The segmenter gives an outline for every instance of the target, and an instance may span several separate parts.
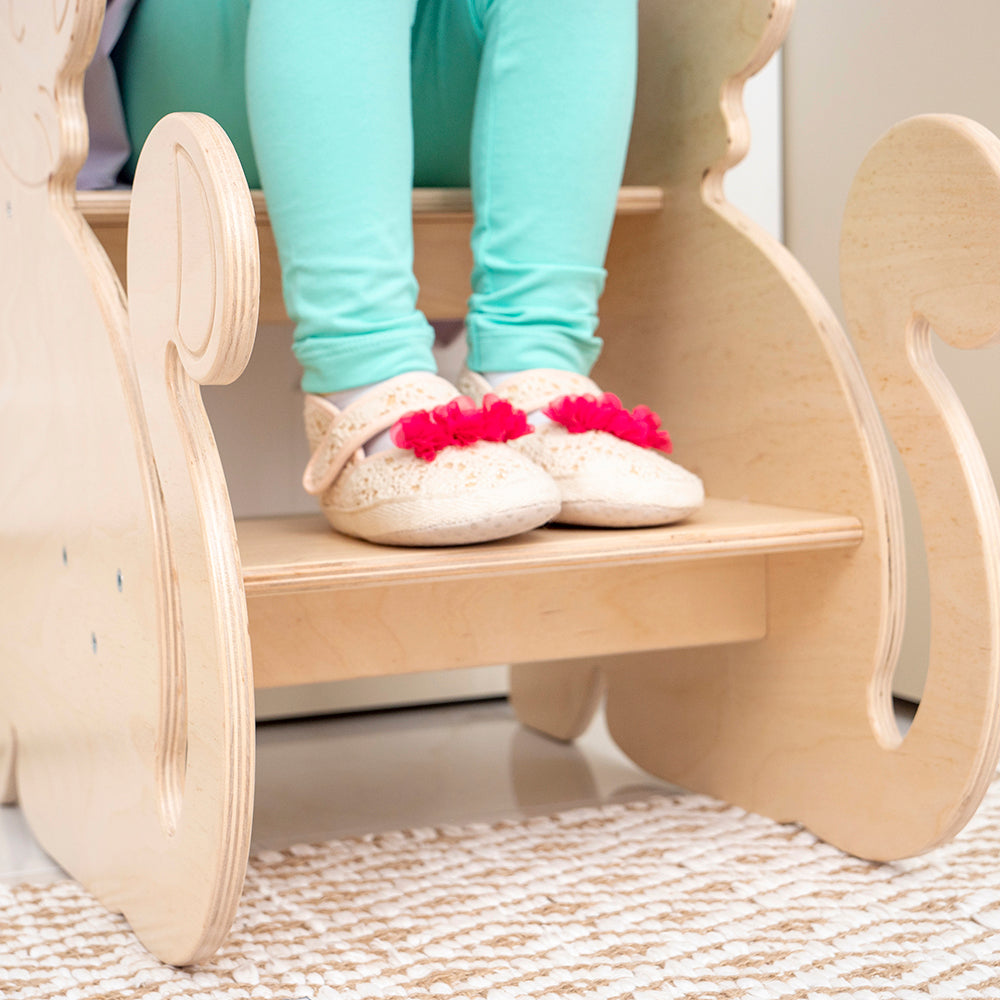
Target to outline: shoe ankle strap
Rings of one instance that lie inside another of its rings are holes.
[[[369,440],[393,426],[400,418],[413,411],[438,406],[456,397],[458,393],[454,386],[433,373],[417,372],[398,376],[381,383],[341,411],[322,396],[306,395],[305,416],[307,427],[319,425],[325,427],[318,442],[313,444],[313,453],[303,475],[303,485],[306,491],[315,495],[323,493],[334,481],[345,466]]]

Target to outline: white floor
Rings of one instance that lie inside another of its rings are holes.
[[[600,716],[576,744],[562,745],[518,726],[505,700],[491,701],[262,724],[258,726],[256,799],[252,848],[274,848],[374,831],[513,818],[530,814],[678,790],[637,769],[612,743]],[[0,808],[0,883],[47,880],[63,875],[34,839],[18,807]],[[904,728],[910,715],[902,706],[896,713]]]
[[[673,790],[634,767],[613,745],[600,718],[574,745],[564,745],[520,728],[504,700],[260,724],[258,728],[256,792],[252,848],[273,848],[367,832],[443,824],[486,821]],[[0,808],[0,883],[49,880],[62,874],[33,838],[18,807]]]

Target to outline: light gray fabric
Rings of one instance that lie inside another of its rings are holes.
[[[130,149],[116,76],[110,60],[110,54],[122,31],[129,15],[137,0],[109,0],[97,52],[86,74],[84,84],[84,99],[90,134],[90,149],[88,157],[78,177],[77,186],[81,189],[109,188],[115,186],[117,176],[128,158]]]

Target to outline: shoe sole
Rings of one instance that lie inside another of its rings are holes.
[[[597,501],[589,502],[582,501],[573,503],[564,503],[558,515],[553,519],[553,523],[568,525],[604,528],[638,528],[670,525],[684,520],[701,509],[702,503],[677,507],[616,505]]]
[[[339,532],[380,544],[417,547],[429,547],[476,544],[513,536],[543,526],[559,514],[561,504],[557,494],[539,499],[534,489],[529,498],[513,494],[505,505],[496,493],[480,498],[461,497],[446,507],[440,500],[431,501],[416,499],[390,502],[355,511],[326,512],[330,523]]]

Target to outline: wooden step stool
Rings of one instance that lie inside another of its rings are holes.
[[[798,821],[849,853],[885,860],[926,851],[957,833],[982,797],[998,761],[998,500],[973,432],[931,354],[930,329],[959,347],[981,347],[1000,329],[1000,141],[969,121],[945,117],[916,118],[893,129],[867,157],[848,201],[843,238],[843,293],[853,344],[797,261],[723,199],[722,178],[748,146],[741,85],[779,46],[791,16],[791,0],[643,0],[638,111],[602,305],[601,383],[660,410],[678,445],[678,460],[703,476],[713,499],[687,525],[639,531],[543,530],[486,546],[422,551],[382,548],[332,534],[316,516],[235,522],[198,384],[226,384],[243,370],[261,317],[283,316],[270,228],[223,133],[203,116],[171,115],[150,135],[133,193],[74,194],[75,175],[86,149],[80,82],[100,29],[102,0],[15,0],[0,30],[0,650],[0,785],[56,860],[128,921],[159,958],[179,965],[207,958],[227,935],[241,891],[251,831],[255,687],[511,661],[514,706],[523,722],[564,740],[581,733],[604,694],[612,735],[636,763],[667,779],[784,821]],[[890,686],[902,628],[905,573],[898,487],[881,418],[896,438],[923,514],[933,596],[932,660],[923,704],[904,742],[893,724]],[[468,293],[470,204],[464,192],[414,193],[420,305],[431,318],[461,316]],[[128,218],[128,300],[122,288]]]

